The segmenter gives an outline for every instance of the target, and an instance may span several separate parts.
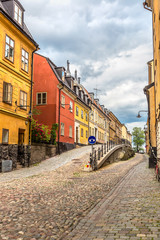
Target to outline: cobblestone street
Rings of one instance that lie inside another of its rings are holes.
[[[55,170],[42,172],[38,175],[32,175],[28,177],[22,177],[18,179],[14,179],[12,174],[11,180],[7,179],[8,182],[0,181],[0,239],[3,240],[26,240],[46,239],[50,240],[59,239],[65,240],[70,239],[100,239],[160,239],[160,207],[159,203],[160,197],[160,185],[155,179],[154,171],[147,168],[147,158],[143,155],[138,155],[130,160],[116,163],[105,167],[96,172],[88,173],[82,171],[84,157],[75,159],[63,166]]]

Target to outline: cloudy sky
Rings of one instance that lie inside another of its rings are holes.
[[[147,62],[152,59],[152,44],[151,13],[143,8],[143,0],[50,0],[20,0],[25,9],[25,21],[34,38],[39,45],[41,49],[39,53],[48,57],[58,66],[66,66],[66,61],[69,60],[71,64],[71,71],[74,76],[74,69],[78,69],[78,74],[81,78],[81,83],[86,87],[88,91],[93,92],[95,87],[99,89],[98,96],[100,103],[105,105],[109,109],[117,116],[122,123],[126,123],[129,130],[134,126],[144,127],[146,120],[147,114],[143,112],[140,120],[136,118],[138,111],[147,109],[146,98],[143,92],[144,85],[147,85]]]

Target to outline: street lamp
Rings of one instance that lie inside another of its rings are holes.
[[[148,110],[141,110],[137,113],[139,114],[135,117],[140,118],[141,118],[140,112],[148,112]]]

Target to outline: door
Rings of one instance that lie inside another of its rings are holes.
[[[76,144],[78,144],[78,127],[76,127]]]

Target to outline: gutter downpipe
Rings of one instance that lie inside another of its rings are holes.
[[[59,106],[58,119],[58,153],[60,156],[60,111],[61,103],[60,99],[61,95],[61,91],[64,87],[64,85],[60,88],[59,89]]]
[[[33,86],[33,61],[34,53],[40,49],[41,48],[37,47],[36,48],[32,53],[32,57],[31,72],[31,90],[30,99],[30,103],[29,118],[29,146],[31,146],[31,124],[32,110],[32,100]],[[31,155],[28,159],[28,167],[30,167],[30,159]]]

